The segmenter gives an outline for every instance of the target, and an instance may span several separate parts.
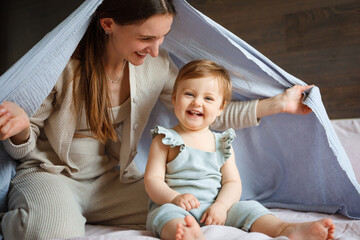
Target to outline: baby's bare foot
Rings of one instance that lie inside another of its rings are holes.
[[[313,222],[297,223],[293,223],[289,225],[282,231],[280,235],[287,236],[289,239],[294,240],[329,240],[334,238],[335,229],[335,225],[333,224],[331,219],[323,219]]]
[[[177,227],[176,240],[205,240],[205,238],[201,230],[199,225],[193,217],[189,215],[187,215],[184,220],[186,224],[180,224],[182,223],[177,224]]]

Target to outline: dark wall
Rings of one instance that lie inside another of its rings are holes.
[[[309,84],[316,84],[320,89],[324,104],[331,119],[349,118],[360,118],[360,0],[227,0],[188,0],[192,5],[203,13],[222,25],[247,42],[261,52],[271,60],[288,72]]]
[[[236,0],[187,0],[193,6],[243,39],[285,70],[309,84],[315,84],[320,88],[325,106],[331,119],[360,117],[360,0]],[[83,2],[82,0],[16,0],[8,1],[0,1],[0,27],[1,31],[0,44],[0,75],[17,60]]]
[[[48,33],[77,8],[84,0],[4,0],[0,0],[0,75],[2,74],[21,57]]]

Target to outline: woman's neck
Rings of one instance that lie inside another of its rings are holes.
[[[123,70],[124,66],[127,62],[125,59],[126,58],[120,58],[118,57],[105,55],[103,58],[103,64],[105,72],[109,75],[112,76],[118,75]]]

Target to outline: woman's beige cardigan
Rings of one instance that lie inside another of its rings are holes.
[[[18,170],[38,165],[40,160],[40,167],[50,172],[57,173],[61,172],[70,176],[80,171],[76,163],[69,156],[70,148],[77,123],[84,117],[74,113],[72,80],[74,72],[74,61],[70,60],[52,91],[31,119],[31,132],[29,140],[21,145],[15,145],[9,140],[3,142],[5,150],[15,159],[20,159],[22,163]],[[131,100],[131,119],[123,126],[121,151],[119,150],[120,179],[124,182],[130,182],[139,179],[143,175],[136,170],[132,161],[136,154],[137,146],[152,109],[159,98],[165,105],[171,109],[171,92],[178,70],[169,58],[168,53],[162,50],[157,58],[153,58],[148,55],[143,65],[137,66],[129,65]],[[246,102],[233,102],[228,105],[224,112],[213,125],[213,129],[223,130],[231,127],[237,129],[257,125],[256,112],[257,100]]]

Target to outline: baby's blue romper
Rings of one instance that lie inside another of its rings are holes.
[[[162,140],[163,144],[168,145],[173,148],[180,147],[180,152],[176,158],[170,162],[166,164],[166,171],[165,180],[169,187],[182,194],[187,193],[193,194],[200,201],[200,207],[189,212],[173,204],[169,203],[160,206],[149,200],[149,213],[147,219],[147,229],[159,236],[165,223],[176,218],[183,218],[187,215],[193,215],[199,222],[204,212],[216,199],[221,187],[221,179],[222,175],[220,171],[221,167],[230,156],[231,144],[236,135],[233,129],[229,129],[221,134],[214,132],[216,147],[216,152],[207,152],[189,147],[185,145],[180,135],[174,129],[167,129],[157,125],[151,132],[153,138],[159,134],[164,135]],[[240,201],[232,205],[227,214],[227,219],[225,225],[239,228],[248,231],[255,220],[264,215],[272,214],[270,211],[256,201]]]

